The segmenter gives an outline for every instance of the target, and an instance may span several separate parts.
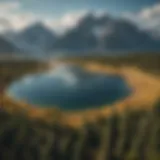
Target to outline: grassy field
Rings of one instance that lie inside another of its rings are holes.
[[[114,57],[93,58],[89,57],[81,58],[75,58],[55,60],[43,63],[36,61],[13,61],[0,62],[0,69],[1,85],[4,89],[8,84],[26,74],[44,71],[62,63],[70,63],[79,65],[90,71],[117,74],[123,76],[129,85],[134,89],[134,93],[125,99],[116,103],[112,106],[105,106],[101,109],[95,110],[89,110],[78,112],[64,112],[57,109],[37,109],[25,103],[18,103],[1,93],[1,100],[2,108],[0,114],[0,146],[1,150],[0,155],[1,160],[11,159],[22,160],[20,159],[49,160],[55,159],[58,160],[139,160],[160,160],[160,140],[159,136],[160,130],[160,103],[158,102],[160,95],[160,55],[134,55],[126,57]]]
[[[132,55],[127,57],[104,57],[94,58],[90,57],[80,58],[74,58],[55,60],[50,60],[49,62],[31,61],[13,61],[11,60],[0,63],[1,88],[3,88],[13,81],[25,75],[25,74],[39,72],[49,69],[53,68],[53,67],[62,63],[67,63],[79,65],[84,68],[88,70],[93,71],[113,74],[117,74],[124,77],[124,78],[130,87],[133,88],[133,94],[130,96],[122,100],[115,103],[114,107],[117,111],[121,113],[125,108],[131,107],[131,109],[151,109],[153,105],[160,96],[160,55],[142,55],[136,56]],[[10,99],[9,97],[3,96],[2,100],[6,109],[13,111],[16,111],[23,108],[29,112],[29,116],[37,118],[41,118],[52,122],[52,117],[54,121],[55,119],[52,113],[57,115],[61,115],[58,119],[63,122],[74,125],[74,126],[78,126],[84,123],[84,119],[88,121],[94,121],[96,116],[108,116],[112,111],[113,106],[102,106],[102,109],[88,110],[76,112],[70,112],[64,113],[55,108],[53,109],[37,109],[24,103],[17,103]]]

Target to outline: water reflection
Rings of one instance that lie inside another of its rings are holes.
[[[17,100],[25,100],[29,103],[41,107],[48,107],[57,106],[63,109],[70,110],[74,109],[74,110],[78,109],[93,108],[101,106],[105,104],[110,104],[130,94],[130,89],[122,78],[118,76],[110,75],[106,75],[98,73],[94,73],[88,72],[79,67],[71,65],[62,65],[52,70],[42,74],[38,74],[27,76],[20,80],[15,82],[8,87],[7,93],[11,96]]]

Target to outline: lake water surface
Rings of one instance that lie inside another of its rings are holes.
[[[126,83],[123,78],[117,75],[106,75],[98,73],[94,73],[88,72],[79,67],[71,65],[63,65],[44,73],[39,74],[29,75],[19,80],[12,83],[7,89],[7,94],[16,100],[21,100],[25,101],[30,104],[40,107],[51,107],[56,106],[62,109],[67,110],[74,110],[94,108],[100,107],[104,105],[111,104],[115,102],[128,96],[131,92],[130,87]]]

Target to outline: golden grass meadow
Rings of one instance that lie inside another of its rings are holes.
[[[36,119],[43,119],[43,120],[51,123],[57,119],[61,123],[71,126],[77,127],[83,125],[87,121],[96,121],[96,117],[105,117],[109,114],[111,114],[113,109],[119,113],[123,112],[126,108],[135,109],[145,110],[152,109],[152,107],[156,102],[160,96],[160,75],[152,72],[158,72],[159,68],[154,67],[155,63],[155,56],[148,56],[149,61],[141,56],[127,56],[129,57],[114,58],[106,57],[98,59],[94,58],[83,59],[77,58],[65,59],[55,60],[51,60],[47,62],[36,62],[32,61],[24,62],[9,62],[3,63],[0,72],[2,77],[4,77],[4,81],[8,78],[9,84],[16,79],[25,75],[25,73],[31,73],[42,72],[47,70],[54,69],[55,66],[63,64],[75,64],[80,66],[91,72],[97,72],[101,73],[119,75],[123,77],[128,84],[133,90],[132,94],[124,99],[118,101],[113,104],[113,106],[103,106],[99,109],[95,109],[75,111],[65,111],[58,109],[58,106],[49,109],[45,108],[37,108],[24,102],[17,102],[4,94],[1,99],[2,103],[6,110],[10,110],[13,112],[21,110],[26,112],[31,118]],[[140,60],[144,61],[142,66],[137,65]],[[152,70],[152,71],[149,70],[144,66],[148,64]],[[1,82],[4,84],[8,82]],[[130,61],[132,62],[126,65]],[[17,69],[12,70],[16,67]],[[134,60],[137,59],[137,61]]]
[[[1,147],[0,159],[4,160],[9,159],[13,159],[20,160],[24,159],[43,160],[50,160],[54,159],[59,160],[117,160],[160,160],[159,139],[160,123],[159,114],[160,102],[159,104],[160,88],[160,56],[147,55],[143,56],[137,55],[136,56],[93,58],[89,57],[81,58],[74,58],[51,60],[43,62],[33,60],[29,61],[24,60],[18,61],[9,60],[5,61],[1,61],[0,66],[1,88],[1,97],[0,102],[1,106],[0,119],[0,149]],[[119,75],[123,77],[127,83],[133,90],[132,94],[124,99],[117,101],[111,105],[102,106],[98,109],[92,109],[76,111],[65,111],[61,110],[57,107],[49,108],[41,108],[31,105],[26,102],[17,101],[6,95],[5,90],[12,82],[30,73],[44,72],[64,63],[80,65],[82,67],[91,72],[102,72],[108,74]]]

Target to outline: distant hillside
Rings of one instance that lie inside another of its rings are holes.
[[[20,48],[26,51],[36,53],[44,52],[53,45],[57,38],[55,34],[51,31],[46,26],[39,22],[33,24],[30,26],[29,26],[20,32],[15,35],[12,39],[14,40],[12,41],[16,40],[16,42],[15,44]]]
[[[0,55],[4,55],[2,54],[6,55],[7,54],[8,55],[13,54],[21,51],[9,41],[2,37],[0,37]]]

